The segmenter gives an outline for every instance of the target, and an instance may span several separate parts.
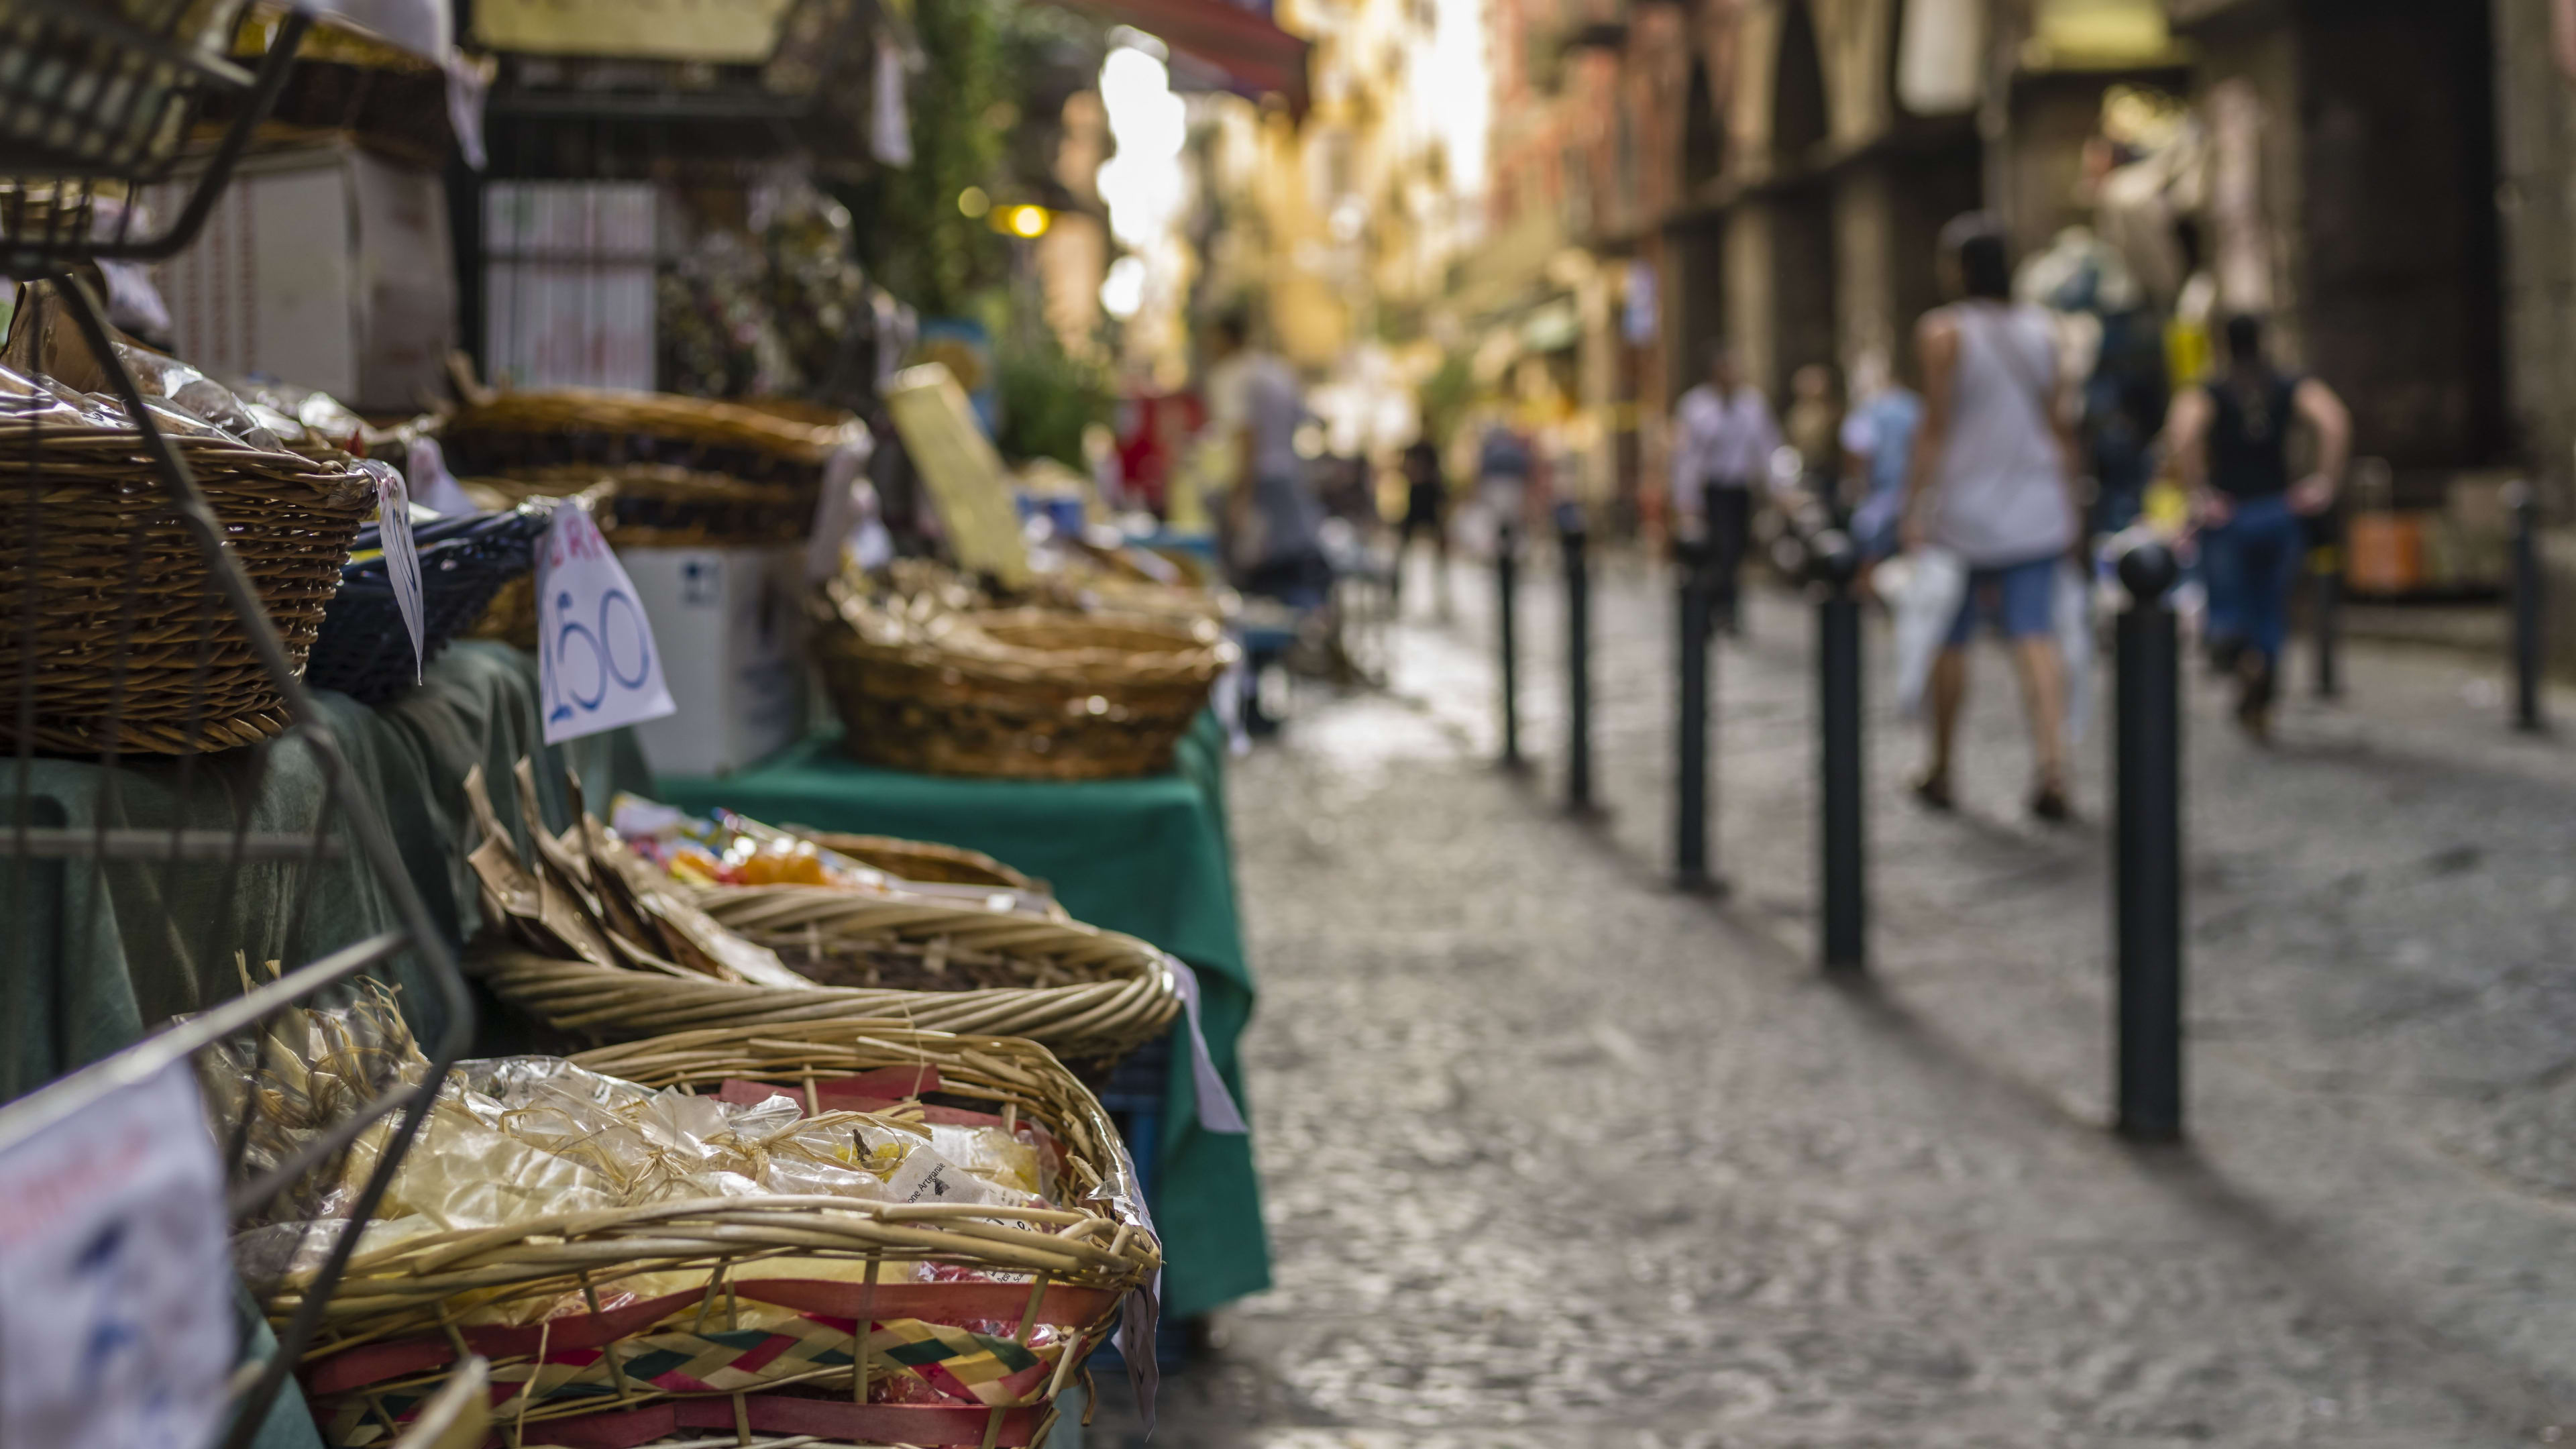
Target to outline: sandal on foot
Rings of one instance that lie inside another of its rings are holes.
[[[2062,786],[2051,783],[2038,786],[2029,803],[2030,814],[2035,818],[2046,823],[2061,824],[2070,821],[2074,815],[2069,800]]]
[[[1934,811],[1947,812],[1953,810],[1955,805],[1947,775],[1935,773],[1917,779],[1910,789],[1914,797],[1923,807]]]

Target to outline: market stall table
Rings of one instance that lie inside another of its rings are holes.
[[[1081,920],[1147,940],[1191,964],[1202,982],[1204,1031],[1217,1069],[1242,1102],[1235,1043],[1251,1012],[1254,990],[1237,921],[1223,789],[1224,735],[1211,715],[1182,739],[1172,772],[1132,780],[1041,782],[934,777],[864,765],[844,755],[832,734],[810,738],[758,766],[718,779],[663,779],[659,799],[697,814],[727,808],[770,823],[924,839],[977,849],[1050,883],[1065,907]],[[1194,1316],[1269,1286],[1268,1259],[1249,1138],[1205,1131],[1198,1124],[1188,1051],[1174,1050],[1160,1139],[1159,1186],[1154,1205],[1167,1254],[1163,1308],[1176,1317]]]
[[[34,861],[24,873],[26,899],[6,902],[8,928],[0,931],[0,1100],[7,1100],[129,1044],[168,1018],[238,994],[237,950],[255,972],[272,958],[293,965],[394,926],[393,904],[352,852],[325,862],[308,883],[290,865],[249,865],[229,890],[219,863],[120,863],[99,872],[78,861]],[[475,763],[502,783],[523,754],[540,760],[541,811],[552,824],[570,823],[557,762],[567,760],[592,789],[640,788],[646,772],[630,734],[615,731],[555,748],[542,745],[534,659],[500,644],[459,643],[429,666],[423,685],[374,710],[334,693],[316,692],[315,703],[375,800],[433,918],[456,948],[479,923],[477,896],[463,859],[473,829],[461,790],[464,771]],[[234,828],[237,809],[247,808],[254,829],[310,831],[323,786],[309,751],[272,744],[181,759],[127,755],[112,776],[92,760],[35,758],[25,766],[26,820],[31,827]],[[0,758],[0,830],[19,820],[20,765]],[[192,924],[193,978],[161,931],[169,919]],[[415,1019],[415,1030],[432,1036],[440,1023]],[[419,990],[405,990],[406,1006],[426,1005]]]

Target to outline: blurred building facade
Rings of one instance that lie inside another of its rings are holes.
[[[2547,479],[2565,505],[2576,455],[2576,5],[2542,0],[1490,0],[1493,133],[1483,242],[1463,251],[1434,315],[1453,329],[1490,384],[1508,390],[1535,359],[1572,404],[1577,486],[1603,500],[1650,499],[1663,464],[1663,416],[1721,341],[1777,396],[1799,366],[1889,355],[1904,372],[1914,320],[1937,301],[1935,237],[1948,217],[1980,207],[2003,218],[2023,255],[2110,256],[2159,353],[2177,315],[2204,329],[2226,310],[2264,313],[2286,361],[2318,373],[2354,402],[2362,454],[2385,460],[2386,506],[2440,508],[2454,489],[2511,467]],[[2152,136],[2121,131],[2121,97],[2130,95]],[[2204,351],[2168,358],[2179,378]]]

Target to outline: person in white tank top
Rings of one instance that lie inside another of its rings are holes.
[[[1917,328],[1917,344],[1925,385],[1925,413],[1916,438],[1904,540],[1909,548],[1933,546],[1957,555],[1969,568],[1968,594],[1930,677],[1932,760],[1916,787],[1917,798],[1935,809],[1950,809],[1953,750],[1967,683],[1967,646],[1981,617],[1991,619],[2010,644],[2032,733],[2035,771],[2030,811],[2049,822],[2069,818],[2063,720],[2063,667],[2052,635],[2059,563],[2077,543],[2081,515],[2072,493],[2074,447],[2054,330],[2044,311],[2010,301],[2010,255],[1999,224],[1982,214],[1955,219],[1941,234],[1944,282],[1960,300],[1926,315]]]

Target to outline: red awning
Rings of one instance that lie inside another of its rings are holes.
[[[1302,116],[1308,103],[1308,42],[1279,28],[1266,14],[1220,0],[1068,0],[1074,6],[1157,37],[1181,55],[1221,71],[1233,82],[1229,88],[1254,97],[1273,93],[1284,97],[1295,114]]]

